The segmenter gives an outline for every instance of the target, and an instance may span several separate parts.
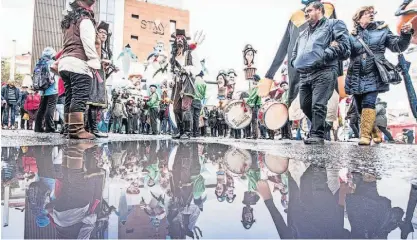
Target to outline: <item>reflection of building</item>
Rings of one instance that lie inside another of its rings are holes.
[[[62,13],[65,8],[67,3],[69,0],[39,0],[35,1],[34,12],[33,37],[32,46],[32,67],[36,61],[37,61],[45,47],[52,47],[58,51],[62,46],[62,31],[60,25],[63,17]],[[111,30],[113,30],[115,3],[116,0],[99,0],[95,6],[96,14],[96,19],[108,21],[110,24]]]
[[[169,49],[169,42],[171,34],[177,29],[185,29],[187,34],[189,34],[189,12],[185,10],[180,9],[181,5],[180,1],[174,1],[168,6],[163,6],[169,1],[165,0],[163,3],[153,4],[149,2],[133,0],[125,0],[124,11],[124,20],[123,45],[130,44],[134,53],[138,55],[139,61],[144,61],[155,45],[157,40],[161,40],[165,43],[166,49]]]

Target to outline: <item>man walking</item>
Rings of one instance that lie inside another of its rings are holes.
[[[327,103],[332,95],[337,79],[338,73],[339,61],[347,59],[350,54],[350,48],[348,31],[343,21],[324,17],[325,9],[322,3],[316,1],[307,5],[305,9],[305,16],[309,26],[298,38],[292,55],[291,64],[300,74],[300,102],[301,108],[307,117],[311,120],[312,124],[309,137],[305,140],[305,144],[324,144],[325,124],[327,109]]]
[[[7,129],[9,125],[9,116],[10,118],[10,129],[14,130],[15,128],[15,124],[16,110],[20,105],[20,90],[15,86],[15,82],[13,81],[8,81],[8,84],[2,88],[1,94],[2,100],[2,105],[5,105],[5,110],[3,114],[3,129]]]
[[[158,129],[159,109],[160,102],[160,98],[157,92],[156,91],[157,86],[155,85],[150,85],[150,91],[151,93],[149,102],[147,104],[149,109],[150,121],[152,132],[153,135],[157,135],[159,134]]]

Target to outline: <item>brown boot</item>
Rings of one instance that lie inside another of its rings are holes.
[[[73,139],[91,139],[89,140],[96,139],[94,135],[85,131],[84,126],[84,112],[72,112],[74,113],[69,113],[69,128],[68,126],[69,133],[69,137]]]
[[[359,145],[370,145],[371,143],[372,137],[371,135],[372,131],[375,121],[376,117],[376,113],[375,109],[365,108],[362,111],[361,117],[360,130],[361,137],[360,138]]]
[[[374,126],[372,130],[372,137],[375,144],[380,144],[382,142],[382,138],[380,136],[379,129],[376,127],[378,126]]]

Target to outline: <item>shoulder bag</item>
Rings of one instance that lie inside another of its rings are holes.
[[[395,66],[387,60],[385,59],[379,59],[374,55],[372,51],[368,46],[363,40],[363,39],[359,37],[358,40],[363,46],[364,47],[366,52],[372,57],[373,57],[382,81],[385,83],[395,84],[394,85],[401,83],[402,79],[400,75],[398,70],[398,66]]]

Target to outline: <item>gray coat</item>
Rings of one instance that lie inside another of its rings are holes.
[[[386,108],[386,104],[383,102],[381,102],[376,104],[376,119],[375,124],[378,126],[383,127],[387,127],[387,123]]]

